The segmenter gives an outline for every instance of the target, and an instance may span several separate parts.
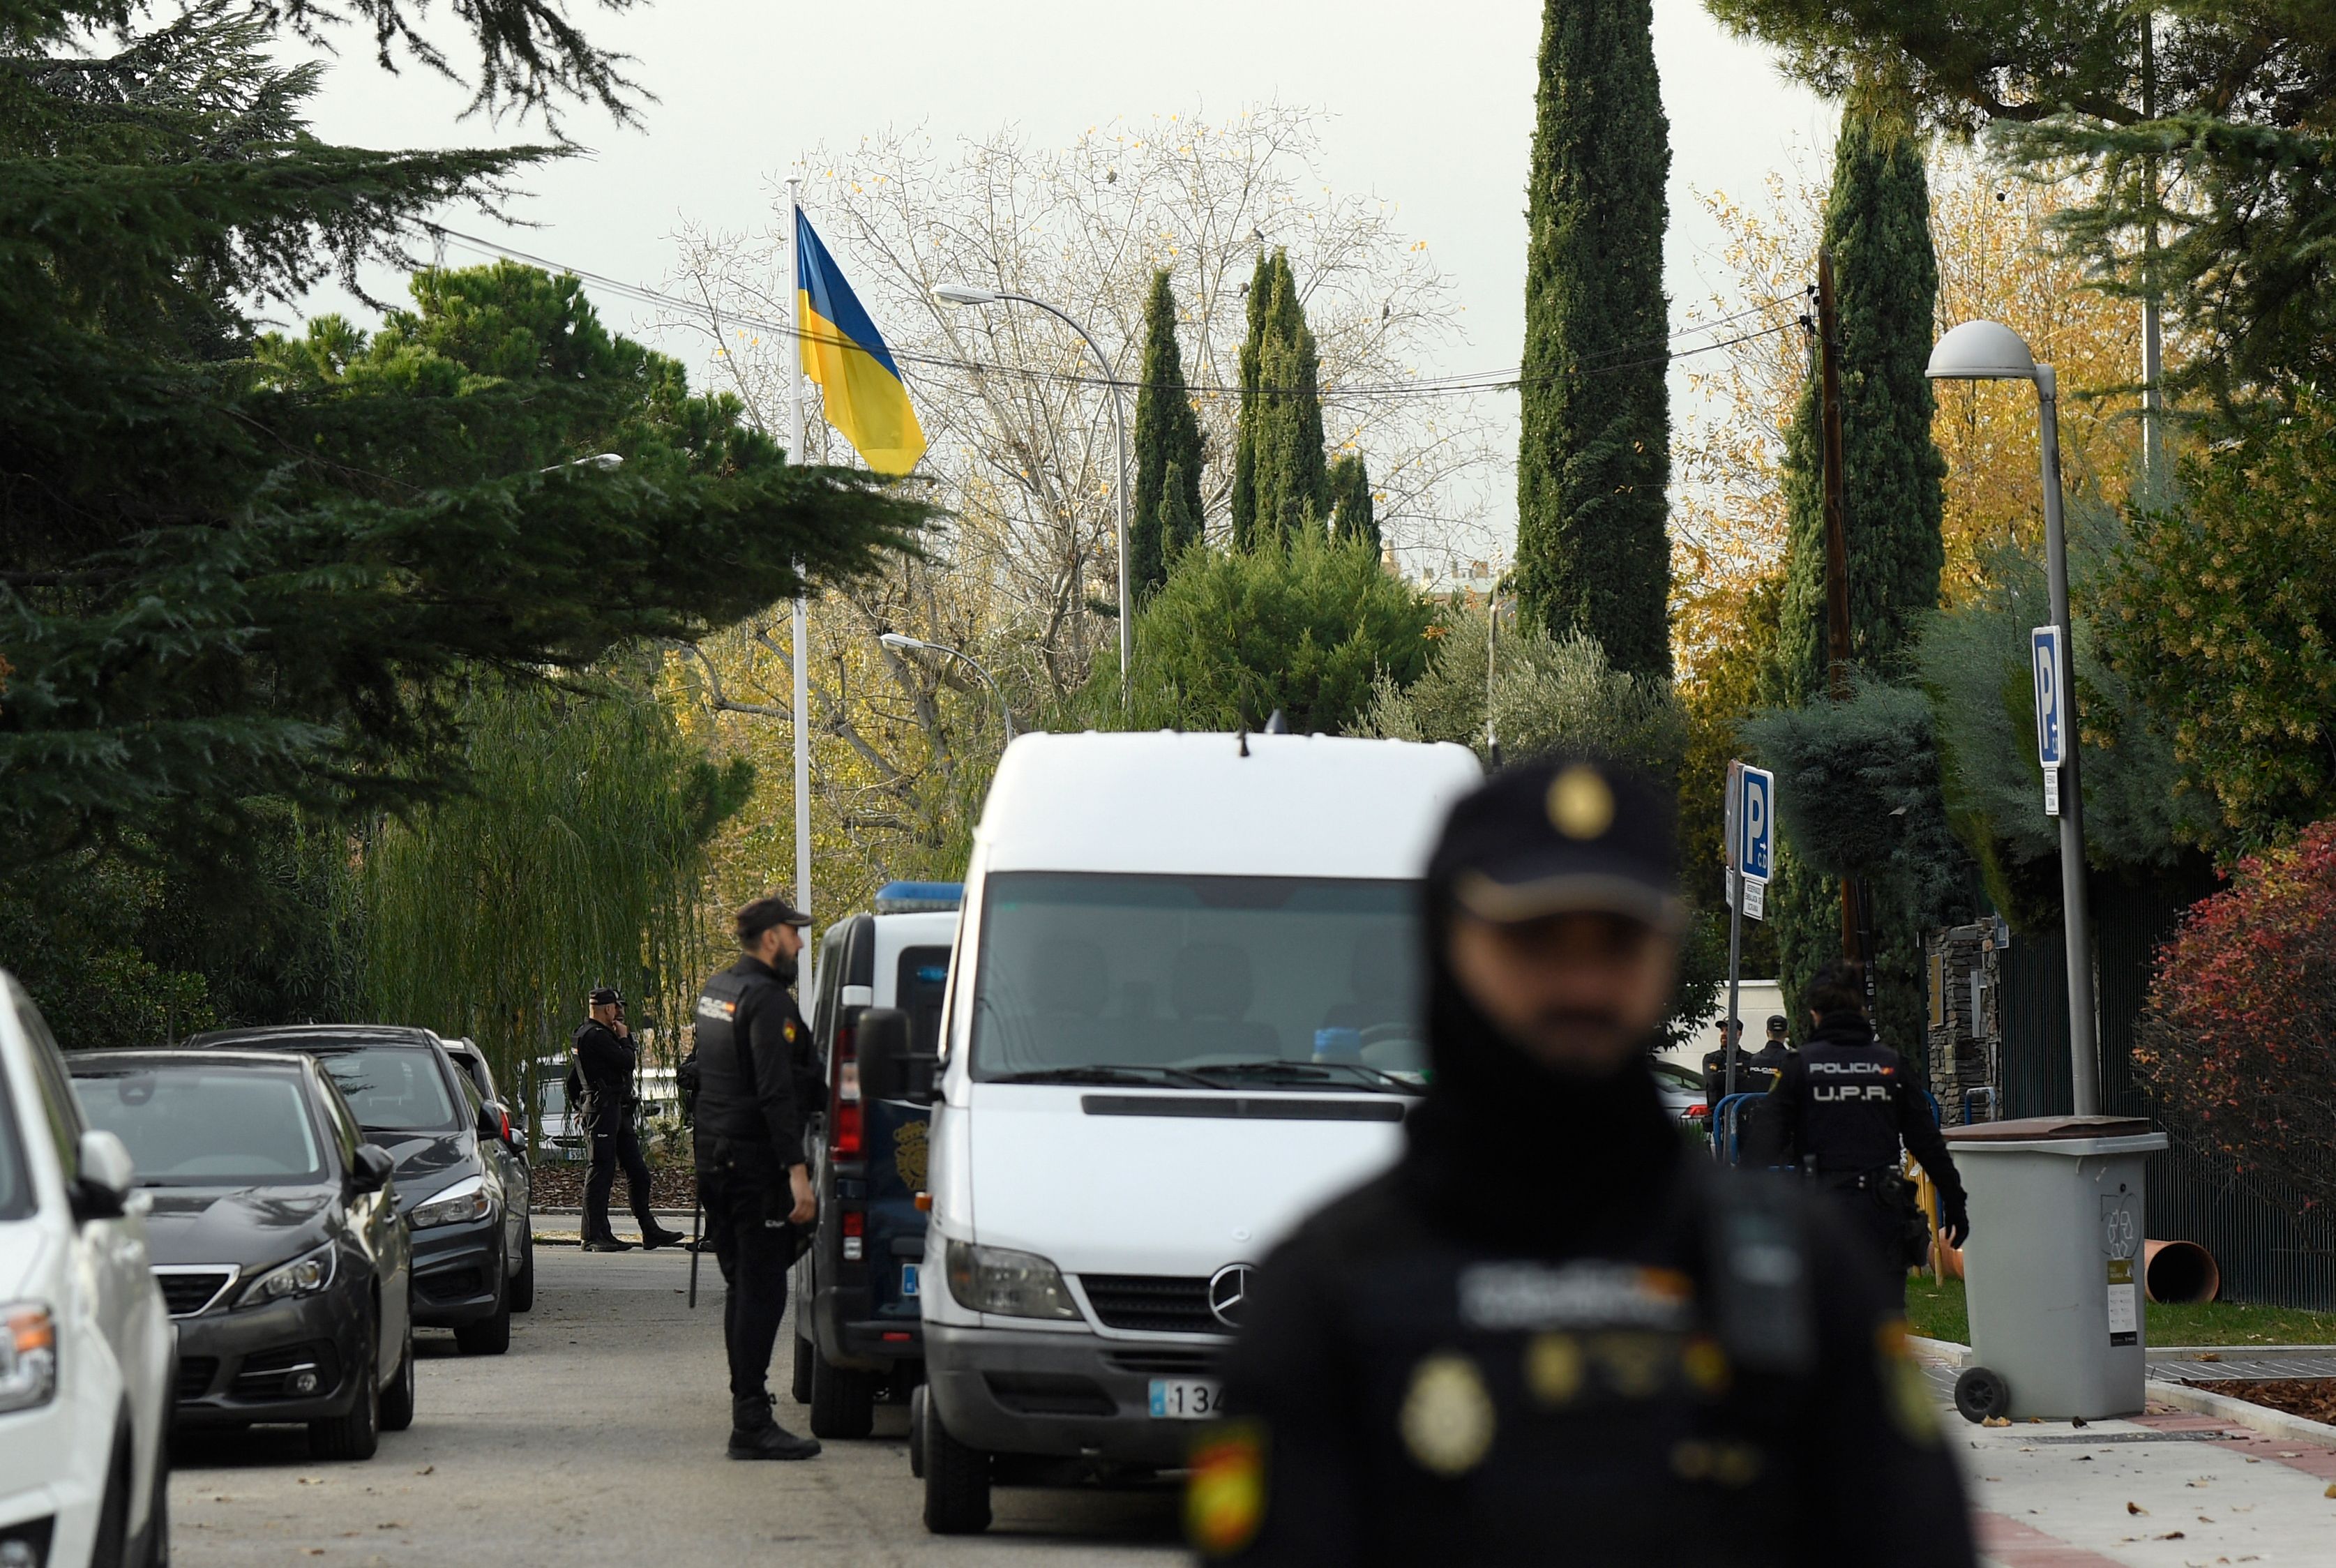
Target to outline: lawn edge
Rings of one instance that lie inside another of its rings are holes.
[[[2193,1386],[2152,1378],[2146,1383],[2146,1397],[2195,1414],[2213,1417],[2275,1438],[2310,1443],[2336,1450],[2336,1427]]]

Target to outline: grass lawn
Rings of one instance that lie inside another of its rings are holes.
[[[2201,1305],[2146,1304],[2146,1338],[2148,1344],[2163,1346],[2317,1344],[2336,1344],[2336,1313],[2320,1313],[2288,1308],[2224,1302]],[[1963,1282],[1952,1280],[1936,1281],[1918,1276],[1909,1280],[1907,1294],[1909,1320],[1914,1333],[1968,1345],[1969,1330]]]

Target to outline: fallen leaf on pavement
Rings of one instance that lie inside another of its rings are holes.
[[[2176,1540],[2185,1538],[2185,1531],[2176,1530],[2163,1534],[2156,1538],[2162,1540]]]
[[[2129,1515],[2144,1515],[2150,1511],[2131,1501],[2127,1501],[2125,1505]]]
[[[2223,1359],[2219,1353],[2212,1352],[2205,1352],[2195,1359],[2201,1362],[2220,1362]]]
[[[419,1475],[427,1475],[434,1473],[434,1464],[425,1466],[414,1473]]]
[[[2010,1418],[2001,1417],[1994,1417],[1984,1419],[1981,1424],[1986,1427],[2007,1427],[2010,1425]]]

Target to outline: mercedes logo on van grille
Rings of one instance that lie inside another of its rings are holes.
[[[1212,1313],[1221,1324],[1231,1329],[1239,1329],[1252,1270],[1251,1265],[1241,1263],[1223,1267],[1211,1278],[1208,1287],[1208,1302]]]

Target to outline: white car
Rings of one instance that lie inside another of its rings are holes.
[[[166,1437],[173,1392],[174,1334],[148,1258],[143,1216],[149,1199],[136,1190],[131,1156],[113,1133],[86,1127],[59,1051],[32,1001],[12,978],[0,972],[0,1568],[159,1568],[169,1560]]]

